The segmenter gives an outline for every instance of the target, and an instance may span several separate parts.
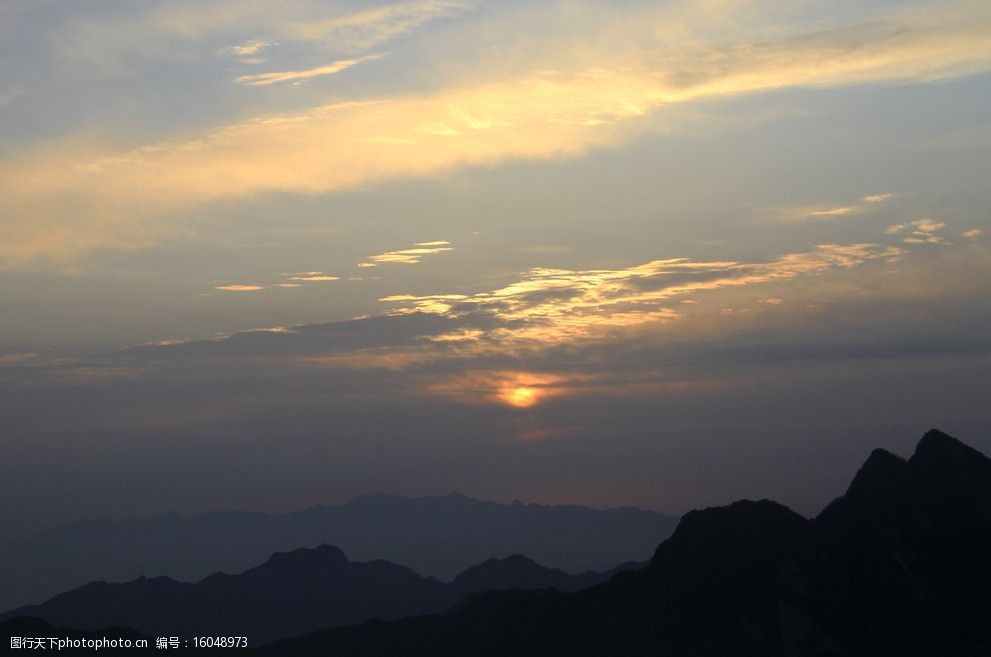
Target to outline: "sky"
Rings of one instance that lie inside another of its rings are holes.
[[[740,498],[773,498],[811,515],[839,493],[874,446],[905,454],[934,425],[985,451],[991,450],[991,249],[991,5],[983,1],[746,1],[240,0],[142,2],[11,0],[0,6],[0,522],[15,535],[69,520],[225,509],[290,510],[364,493],[439,494],[455,491],[487,499],[651,508],[675,514]]]

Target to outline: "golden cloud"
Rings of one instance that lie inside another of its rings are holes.
[[[577,57],[567,66],[521,74],[492,74],[489,81],[466,80],[436,91],[324,105],[294,114],[264,116],[188,137],[128,149],[83,137],[54,142],[0,162],[0,259],[6,267],[24,266],[40,259],[61,258],[99,247],[137,248],[162,235],[183,230],[185,213],[198,204],[274,192],[316,194],[348,189],[389,178],[432,175],[465,165],[489,165],[509,159],[558,158],[579,155],[593,148],[620,145],[656,122],[643,119],[666,106],[799,86],[828,86],[889,80],[930,80],[986,70],[991,66],[991,7],[986,3],[968,3],[900,14],[888,20],[721,49],[702,43],[693,51],[673,53],[656,44],[646,50],[641,40],[615,44],[610,57],[593,63]]]
[[[846,245],[822,244],[807,252],[788,254],[766,263],[744,263],[733,261],[698,262],[685,258],[658,260],[622,269],[578,270],[535,268],[524,274],[520,280],[500,289],[474,294],[395,295],[383,298],[384,302],[396,304],[395,314],[427,313],[456,318],[478,313],[490,314],[502,321],[490,331],[461,332],[451,340],[461,342],[490,340],[503,347],[521,343],[558,343],[569,340],[590,339],[639,326],[664,324],[680,317],[683,312],[669,305],[681,301],[678,297],[791,279],[804,275],[821,273],[833,269],[848,269],[870,260],[894,260],[905,253],[896,247],[865,243]],[[780,299],[770,298],[767,303],[780,303]]]
[[[280,71],[237,76],[234,82],[250,86],[265,86],[283,82],[299,81],[315,77],[336,74],[364,62],[383,58],[386,54],[376,54],[354,59],[338,60],[326,65],[304,70],[288,71]]]
[[[949,244],[942,235],[937,235],[937,232],[945,228],[945,223],[931,218],[928,218],[903,224],[897,224],[891,225],[886,228],[885,233],[893,235],[902,233],[908,231],[908,235],[902,240],[906,243],[913,244]]]
[[[371,268],[383,263],[418,264],[424,256],[451,251],[454,250],[449,241],[442,240],[416,243],[412,248],[387,252],[372,256],[364,262],[357,264],[362,268]]]

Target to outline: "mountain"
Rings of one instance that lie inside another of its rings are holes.
[[[844,654],[856,647],[872,654],[991,654],[991,490],[991,460],[944,433],[932,429],[922,439],[908,461],[877,449],[857,474],[845,495],[830,504],[814,522],[818,535],[816,551],[795,555],[788,568],[801,576],[783,579],[783,590],[811,618],[804,641],[823,635],[822,649]]]
[[[570,575],[558,569],[547,568],[521,555],[489,560],[461,573],[450,584],[418,575],[413,570],[381,560],[366,562],[350,561],[339,548],[323,545],[315,549],[300,549],[272,555],[265,563],[234,576],[217,572],[195,583],[179,582],[167,577],[142,578],[126,583],[93,582],[53,598],[40,605],[25,607],[0,615],[0,621],[27,616],[63,626],[89,630],[110,626],[128,627],[155,636],[243,635],[249,631],[255,645],[330,627],[353,624],[375,618],[390,619],[444,612],[468,594],[489,590],[558,588],[572,591],[607,580],[613,572]]]
[[[599,510],[576,506],[549,506],[516,502],[508,505],[472,499],[459,494],[429,497],[402,497],[376,494],[357,497],[342,505],[324,505],[290,513],[217,512],[185,517],[171,515],[145,519],[93,520],[64,525],[24,540],[0,543],[0,610],[37,602],[94,580],[125,581],[153,573],[187,581],[196,581],[215,571],[240,572],[259,563],[272,553],[325,544],[337,545],[352,558],[363,561],[382,559],[409,566],[419,573],[447,580],[468,567],[490,558],[522,553],[546,565],[570,572],[603,571],[623,562],[647,558],[659,541],[670,535],[678,520],[659,513],[633,508]]]
[[[550,588],[560,591],[577,591],[608,580],[616,573],[626,570],[640,570],[647,565],[643,562],[627,562],[604,572],[589,571],[575,575],[569,574],[559,569],[548,568],[523,555],[517,554],[501,559],[491,559],[465,570],[452,580],[451,587],[458,592],[458,598],[477,592],[512,589],[524,590]]]
[[[276,642],[261,651],[264,656],[345,654],[354,657],[455,654],[460,656],[643,655],[774,657],[977,657],[991,654],[991,460],[940,431],[927,432],[909,460],[881,450],[874,451],[843,494],[811,521],[772,501],[742,501],[686,514],[671,537],[660,544],[646,569],[621,573],[604,583],[571,594],[552,590],[488,592],[475,596],[443,615],[370,622]]]
[[[618,573],[602,583],[571,593],[553,589],[488,591],[470,596],[445,613],[370,621],[277,641],[250,653],[262,657],[340,654],[355,657],[450,655],[488,657],[553,655],[723,657],[991,657],[991,459],[935,429],[926,433],[909,459],[876,449],[855,475],[847,491],[811,521],[770,500],[742,501],[686,514],[671,537],[659,544],[646,568]],[[500,563],[483,563],[464,574],[462,582],[483,581],[507,568],[511,577],[526,581],[533,569],[527,559],[515,556]],[[0,623],[2,631],[12,624],[36,621],[17,619]]]

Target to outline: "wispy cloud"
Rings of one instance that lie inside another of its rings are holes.
[[[137,248],[176,228],[175,220],[160,219],[190,205],[269,192],[312,194],[350,189],[385,179],[434,175],[460,166],[487,165],[511,159],[576,157],[593,148],[623,145],[643,130],[661,124],[661,108],[791,87],[826,87],[875,81],[932,80],[991,68],[991,7],[983,2],[892,14],[887,20],[725,47],[706,43],[672,52],[646,39],[619,41],[595,63],[580,58],[552,70],[520,73],[518,68],[488,73],[487,79],[469,78],[429,91],[326,105],[289,115],[266,116],[179,139],[122,151],[87,137],[54,143],[0,162],[0,211],[7,219],[0,251],[4,267],[17,267],[45,258],[68,257],[82,250],[104,247]],[[292,78],[306,72],[284,71],[249,79],[264,85]],[[436,3],[437,11],[450,11],[452,3]]]
[[[733,362],[776,362],[786,359],[843,360],[882,357],[895,358],[957,349],[987,351],[987,342],[940,345],[928,340],[908,345],[888,341],[872,345],[842,343],[852,327],[861,336],[866,321],[897,327],[902,320],[883,311],[893,295],[904,295],[904,309],[924,307],[924,316],[931,317],[933,304],[947,295],[947,280],[958,280],[963,259],[986,270],[991,264],[984,251],[943,249],[903,262],[905,280],[893,281],[887,261],[909,255],[899,248],[877,244],[825,244],[762,261],[699,261],[675,257],[612,269],[531,269],[510,285],[471,294],[399,295],[385,298],[393,313],[328,324],[278,328],[278,336],[262,330],[164,347],[169,354],[144,353],[141,358],[227,358],[240,363],[249,354],[295,375],[317,369],[325,376],[378,381],[374,388],[386,396],[440,397],[468,404],[494,404],[523,411],[576,396],[590,398],[697,394],[734,383],[724,366]],[[776,335],[816,337],[808,344],[773,344]],[[971,284],[968,294],[978,298],[985,288]],[[840,342],[819,341],[834,329]],[[707,352],[705,364],[694,356]]]
[[[813,211],[809,213],[810,216],[819,217],[832,217],[850,215],[858,210],[854,207],[850,206],[848,207],[843,207],[826,210]]]
[[[342,14],[330,18],[289,23],[285,28],[286,33],[297,39],[332,43],[336,48],[356,52],[369,49],[412,31],[429,22],[441,18],[454,16],[469,11],[476,3],[469,0],[408,0],[365,9],[357,12]]]
[[[573,374],[551,373],[523,371],[496,371],[460,372],[458,376],[442,378],[428,385],[427,390],[432,393],[455,399],[465,403],[494,402],[520,409],[526,409],[553,398],[562,396],[574,391],[578,385],[592,377]]]
[[[761,211],[761,221],[769,219],[774,222],[789,223],[801,222],[809,218],[822,219],[831,219],[867,213],[876,209],[877,205],[888,201],[894,198],[895,194],[877,194],[866,196],[853,203],[836,207],[822,206],[803,206],[765,209]]]
[[[839,268],[847,269],[871,260],[890,260],[899,258],[904,252],[898,248],[874,244],[860,243],[848,245],[821,244],[812,251],[788,254],[767,263],[744,263],[733,261],[698,262],[685,258],[658,260],[622,269],[600,270],[531,269],[519,281],[502,288],[477,294],[392,295],[381,300],[396,305],[395,313],[426,313],[457,318],[479,313],[499,318],[500,323],[483,337],[503,345],[521,341],[551,344],[647,325],[662,325],[680,317],[683,311],[674,306],[683,296],[711,293],[720,290],[782,281]],[[480,341],[483,334],[474,334]]]
[[[896,235],[907,233],[907,235],[903,238],[903,242],[910,244],[949,244],[943,236],[936,234],[945,228],[945,223],[931,218],[928,218],[903,224],[896,224],[888,226],[885,231],[887,234]]]
[[[369,257],[366,261],[357,265],[362,268],[370,268],[385,263],[410,264],[419,264],[424,256],[451,251],[453,247],[447,240],[434,241],[417,243],[411,248],[387,252]]]
[[[979,237],[983,234],[983,230],[976,228],[972,228],[974,229],[969,229],[964,232],[963,235],[964,238],[969,240],[971,239],[975,239]]]
[[[278,45],[277,43],[261,39],[256,39],[236,45],[224,47],[219,50],[218,54],[223,56],[246,57],[254,55],[267,48]]]
[[[39,356],[39,352],[18,352],[14,353],[10,353],[0,354],[0,366],[8,365],[9,366],[18,365],[36,360]]]
[[[283,275],[283,282],[268,284],[233,284],[217,286],[214,289],[233,292],[251,292],[275,288],[297,288],[302,286],[307,283],[314,283],[336,281],[341,279],[337,276],[330,275],[320,271],[311,271]]]
[[[97,10],[69,16],[45,36],[64,66],[75,66],[80,75],[107,77],[125,77],[138,74],[143,68],[161,61],[186,60],[193,53],[210,44],[236,42],[219,48],[214,45],[207,51],[223,56],[244,58],[250,62],[253,56],[278,43],[294,44],[315,54],[357,55],[417,29],[433,20],[456,15],[472,9],[472,2],[448,0],[413,0],[380,4],[362,3],[365,9],[356,11],[346,3],[317,0],[294,0],[286,2],[271,2],[255,0],[213,0],[208,4],[183,0],[164,0],[155,4],[135,3],[128,10],[112,12]],[[244,40],[250,34],[266,36]]]
[[[366,56],[355,59],[339,60],[326,65],[304,70],[290,71],[283,71],[243,75],[235,78],[235,82],[250,86],[265,86],[283,82],[298,81],[338,73],[364,62],[384,58],[388,53],[381,53]]]
[[[319,282],[334,281],[339,280],[339,277],[326,274],[319,271],[314,271],[310,272],[304,272],[295,274],[289,277],[289,280],[294,281]]]

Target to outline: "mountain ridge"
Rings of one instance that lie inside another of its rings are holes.
[[[882,450],[875,450],[854,477],[848,490],[810,520],[773,501],[744,501],[687,513],[672,536],[658,546],[649,565],[642,571],[621,573],[608,581],[574,593],[509,591],[479,594],[443,616],[346,627],[278,642],[261,651],[265,656],[333,654],[338,651],[353,657],[420,656],[443,654],[484,657],[565,654],[583,656],[643,656],[665,654],[692,657],[914,657],[991,655],[991,515],[991,459],[941,432],[928,432],[909,460]]]
[[[149,635],[233,635],[251,628],[253,641],[264,642],[335,626],[352,624],[375,618],[388,619],[445,612],[468,595],[489,590],[557,588],[569,592],[607,580],[619,569],[573,575],[541,565],[522,555],[490,560],[467,569],[448,583],[422,576],[407,567],[382,560],[350,561],[339,547],[322,545],[312,549],[302,548],[272,554],[266,561],[235,575],[217,571],[195,582],[181,582],[165,576],[141,577],[122,583],[96,581],[60,594],[39,605],[23,607],[0,614],[0,622],[28,615],[53,624],[91,632],[102,627],[127,627]],[[623,564],[629,568],[645,564]]]
[[[250,653],[262,657],[344,654],[354,657],[417,657],[451,653],[464,657],[522,657],[563,654],[587,657],[675,655],[689,657],[991,657],[991,481],[991,459],[940,431],[929,431],[907,460],[884,450],[874,450],[852,478],[846,492],[809,519],[772,500],[746,500],[689,512],[670,537],[659,544],[645,569],[618,573],[605,581],[571,593],[553,589],[489,591],[473,594],[443,614],[370,621],[277,641]],[[525,558],[513,556],[508,562],[528,566]]]
[[[507,504],[473,499],[462,494],[416,497],[368,494],[339,505],[316,505],[284,514],[226,511],[184,516],[169,514],[152,518],[76,522],[41,532],[32,538],[0,545],[0,610],[31,604],[94,580],[125,581],[153,573],[193,582],[217,571],[240,572],[261,562],[275,552],[332,543],[359,561],[381,559],[411,567],[419,573],[445,580],[486,559],[521,552],[541,563],[571,573],[608,570],[619,563],[646,559],[660,541],[673,531],[677,519],[655,512],[628,507],[615,509],[529,504]]]

